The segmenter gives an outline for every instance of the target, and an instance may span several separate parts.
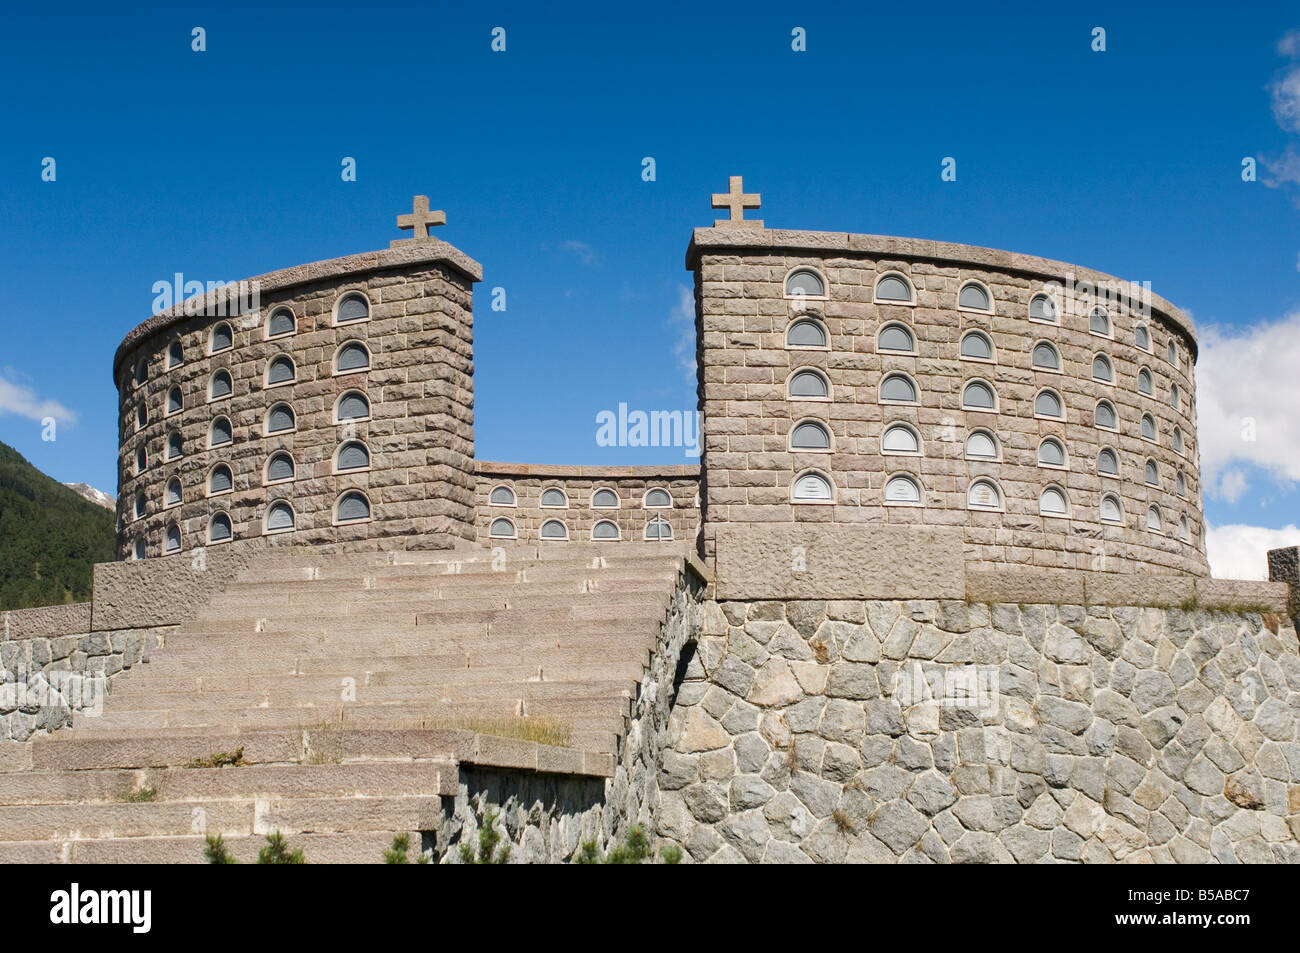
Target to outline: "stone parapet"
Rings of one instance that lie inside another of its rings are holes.
[[[82,634],[91,631],[91,602],[4,611],[0,615],[0,638],[7,640],[16,640],[42,637],[46,638],[74,634]]]

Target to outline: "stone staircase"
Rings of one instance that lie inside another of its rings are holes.
[[[377,862],[395,834],[436,829],[444,798],[458,793],[460,764],[610,778],[628,717],[671,599],[691,559],[682,544],[553,545],[356,555],[269,555],[260,558],[152,652],[149,662],[116,679],[100,713],[78,713],[71,729],[0,750],[0,862],[202,862],[204,835],[220,833],[237,858],[252,861],[267,832],[279,830],[313,862]]]

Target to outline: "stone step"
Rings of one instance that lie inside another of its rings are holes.
[[[607,547],[587,548],[545,547],[538,551],[530,549],[458,550],[453,552],[334,555],[263,556],[243,570],[236,578],[236,582],[263,580],[275,574],[322,579],[366,575],[420,575],[480,572],[500,572],[545,563],[599,569],[615,567],[638,568],[680,564],[686,552],[682,549],[645,549],[625,544],[617,548]]]
[[[0,864],[61,863],[84,864],[207,864],[204,852],[206,844],[203,835],[108,838],[82,840],[0,841]],[[382,863],[383,851],[390,846],[397,832],[365,831],[366,832],[293,834],[285,837],[290,849],[302,849],[306,862],[316,864],[349,864]],[[241,863],[255,863],[258,851],[267,844],[262,835],[224,837],[223,841],[229,852]],[[413,859],[420,848],[420,832],[407,832],[411,848],[409,855]]]
[[[209,602],[210,606],[238,605],[245,601],[263,604],[284,605],[311,599],[340,600],[345,594],[362,593],[375,601],[408,599],[417,596],[440,599],[455,598],[476,598],[481,594],[495,592],[545,595],[582,594],[588,590],[603,592],[665,592],[670,586],[675,572],[644,572],[640,574],[582,571],[575,570],[562,573],[548,573],[549,578],[536,579],[530,571],[527,579],[518,579],[515,573],[465,575],[428,581],[412,577],[386,578],[367,577],[287,583],[283,581],[233,584]]]
[[[289,593],[278,601],[267,598],[247,598],[238,593],[228,593],[203,608],[195,617],[200,620],[269,616],[275,619],[335,617],[361,615],[399,619],[410,613],[456,613],[495,610],[557,610],[591,605],[657,608],[668,599],[663,587],[627,592],[598,591],[538,594],[527,587],[490,587],[468,598],[426,592],[418,596],[371,590],[359,590],[343,593]]]

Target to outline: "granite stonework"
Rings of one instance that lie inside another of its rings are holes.
[[[1300,662],[1294,627],[1280,614],[935,601],[796,601],[705,602],[697,646],[678,699],[660,775],[656,834],[700,862],[1300,862],[1300,751],[1296,715],[1300,702]]]
[[[1269,551],[1267,555],[1270,581],[1289,586],[1292,597],[1289,606],[1289,613],[1300,627],[1300,547],[1293,546]]]

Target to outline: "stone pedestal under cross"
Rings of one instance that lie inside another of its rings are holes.
[[[413,201],[413,212],[410,214],[398,215],[397,220],[398,229],[414,231],[412,236],[398,241],[419,241],[430,238],[429,228],[446,224],[445,212],[441,210],[429,210],[429,197],[422,195],[416,195]]]
[[[716,193],[712,195],[712,207],[716,209],[724,208],[730,211],[729,219],[715,220],[715,226],[736,227],[746,227],[763,229],[763,220],[745,220],[743,209],[759,209],[761,202],[761,195],[757,193],[743,193],[743,176],[730,176],[729,181],[729,191],[725,193]]]

